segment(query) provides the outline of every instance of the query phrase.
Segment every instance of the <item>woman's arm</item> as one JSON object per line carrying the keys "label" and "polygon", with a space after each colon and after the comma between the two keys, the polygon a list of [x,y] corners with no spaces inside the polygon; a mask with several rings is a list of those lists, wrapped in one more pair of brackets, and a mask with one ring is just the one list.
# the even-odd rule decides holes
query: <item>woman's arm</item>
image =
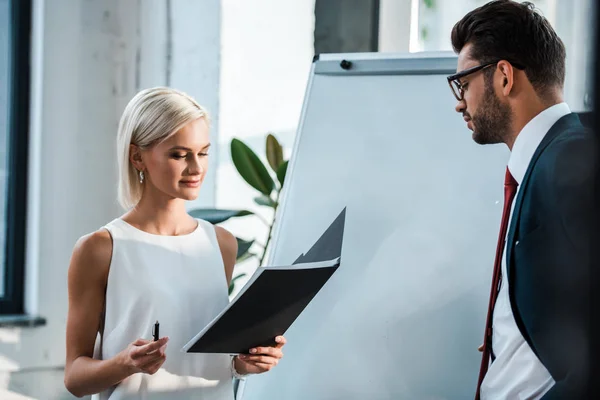
{"label": "woman's arm", "polygon": [[[283,356],[282,349],[287,340],[282,336],[275,337],[277,344],[273,347],[259,347],[252,349],[248,349],[250,354],[237,356],[233,359],[236,371],[242,374],[259,374],[271,370],[279,361]],[[225,268],[225,272],[228,286],[231,281],[234,267],[236,263],[238,246],[236,238],[231,233],[219,226],[215,226],[215,228]]]}
{"label": "woman's arm", "polygon": [[228,287],[231,281],[234,267],[236,263],[237,257],[238,245],[235,236],[225,229],[219,226],[215,226],[215,229],[225,269],[225,273]]}
{"label": "woman's arm", "polygon": [[[64,381],[66,388],[77,397],[100,392],[118,383],[130,375],[137,372],[155,373],[164,361],[164,347],[168,338],[163,338],[155,342],[151,342],[139,339],[131,344],[114,358],[103,360],[92,359],[96,337],[100,326],[105,297],[105,291],[112,252],[112,239],[107,231],[101,230],[80,239],[74,249],[68,272],[68,298],[69,302],[66,337],[66,361]],[[159,349],[151,355],[145,354]]]}

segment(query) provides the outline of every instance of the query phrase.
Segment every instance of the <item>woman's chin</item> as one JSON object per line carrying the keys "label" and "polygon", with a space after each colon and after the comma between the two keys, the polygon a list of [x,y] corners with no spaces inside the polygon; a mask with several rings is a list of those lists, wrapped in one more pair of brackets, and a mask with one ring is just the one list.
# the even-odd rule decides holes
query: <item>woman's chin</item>
{"label": "woman's chin", "polygon": [[186,190],[182,190],[178,191],[178,196],[176,197],[186,200],[195,200],[198,198],[199,194],[199,188],[197,188],[193,190],[188,189]]}

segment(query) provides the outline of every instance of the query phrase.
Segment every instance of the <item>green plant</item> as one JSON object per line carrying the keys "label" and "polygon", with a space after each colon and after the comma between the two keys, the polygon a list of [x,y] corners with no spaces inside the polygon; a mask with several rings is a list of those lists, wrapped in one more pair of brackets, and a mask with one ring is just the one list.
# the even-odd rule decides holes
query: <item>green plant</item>
{"label": "green plant", "polygon": [[436,4],[435,5],[435,0],[423,0],[424,5],[428,8],[432,9],[434,8]]}
{"label": "green plant", "polygon": [[[288,161],[283,159],[283,148],[273,134],[268,134],[266,138],[265,150],[268,167],[263,163],[253,150],[242,141],[236,138],[231,141],[230,147],[232,161],[243,180],[260,193],[253,199],[257,205],[271,208],[273,216],[269,222],[259,215],[247,210],[209,209],[195,209],[188,212],[194,217],[206,220],[214,224],[218,224],[233,218],[253,216],[262,221],[268,228],[267,241],[263,244],[255,240],[247,241],[237,237],[238,249],[236,264],[253,257],[259,258],[259,266],[263,263],[272,235],[276,212],[284,182],[287,169]],[[232,278],[229,288],[230,295],[235,287],[235,282],[247,274],[238,274]],[[253,246],[261,250],[260,255],[250,251]]]}

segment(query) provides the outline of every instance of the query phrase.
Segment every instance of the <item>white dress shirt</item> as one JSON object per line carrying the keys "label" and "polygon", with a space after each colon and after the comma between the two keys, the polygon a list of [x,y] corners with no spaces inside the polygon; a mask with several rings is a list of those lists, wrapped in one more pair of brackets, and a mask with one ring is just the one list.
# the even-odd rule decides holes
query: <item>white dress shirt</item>
{"label": "white dress shirt", "polygon": [[[506,248],[502,260],[502,281],[493,315],[493,325],[492,350],[496,358],[489,368],[481,387],[481,399],[540,399],[555,383],[550,374],[534,353],[518,329],[512,311],[509,296],[506,262]],[[571,112],[566,102],[549,107],[526,124],[518,135],[514,144],[508,164],[508,168],[518,184],[517,195],[529,164],[537,148],[551,127],[562,117]]]}

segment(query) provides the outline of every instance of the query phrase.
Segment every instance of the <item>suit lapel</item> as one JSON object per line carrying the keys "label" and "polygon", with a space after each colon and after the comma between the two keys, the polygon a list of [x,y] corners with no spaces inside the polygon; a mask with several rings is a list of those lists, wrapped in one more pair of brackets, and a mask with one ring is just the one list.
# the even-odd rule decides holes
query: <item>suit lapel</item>
{"label": "suit lapel", "polygon": [[508,281],[511,282],[513,248],[515,244],[515,233],[520,217],[524,197],[532,171],[540,156],[550,143],[561,133],[570,127],[580,123],[578,116],[574,113],[570,113],[560,118],[550,129],[536,150],[530,162],[520,186],[513,210],[512,216],[506,243],[506,256]]}

